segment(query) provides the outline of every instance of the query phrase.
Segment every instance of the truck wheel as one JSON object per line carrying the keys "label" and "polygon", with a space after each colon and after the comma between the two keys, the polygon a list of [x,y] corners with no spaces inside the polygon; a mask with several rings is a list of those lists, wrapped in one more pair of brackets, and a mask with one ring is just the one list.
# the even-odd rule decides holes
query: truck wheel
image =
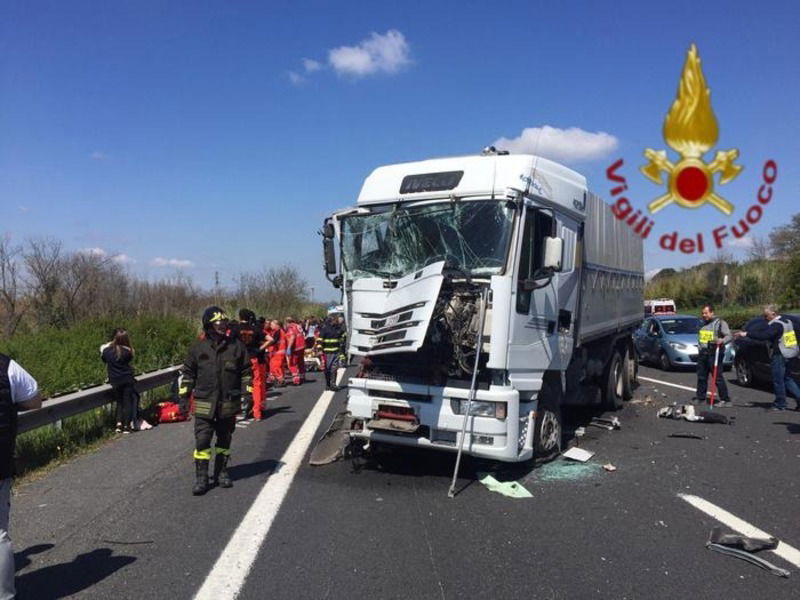
{"label": "truck wheel", "polygon": [[534,437],[533,442],[534,458],[540,460],[550,460],[559,454],[561,450],[562,432],[562,426],[561,403],[562,393],[560,382],[555,382],[549,378],[545,378],[542,389],[539,394],[539,400],[534,425]]}
{"label": "truck wheel", "polygon": [[633,396],[633,388],[637,381],[638,371],[638,362],[635,355],[635,351],[632,352],[630,348],[627,348],[623,360],[623,364],[625,368],[623,374],[623,399],[626,401],[630,400]]}
{"label": "truck wheel", "polygon": [[744,387],[751,387],[753,383],[752,369],[745,359],[737,357],[735,361],[735,370],[738,384]]}
{"label": "truck wheel", "polygon": [[606,381],[603,390],[603,395],[604,407],[608,410],[617,410],[621,409],[623,404],[624,384],[625,374],[626,370],[619,352],[616,349],[613,353],[606,371]]}

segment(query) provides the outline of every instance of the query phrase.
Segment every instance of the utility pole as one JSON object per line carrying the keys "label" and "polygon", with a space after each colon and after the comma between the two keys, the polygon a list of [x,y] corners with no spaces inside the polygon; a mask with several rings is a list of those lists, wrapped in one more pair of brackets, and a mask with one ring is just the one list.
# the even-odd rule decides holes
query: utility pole
{"label": "utility pole", "polygon": [[215,270],[215,304],[219,305],[219,272]]}
{"label": "utility pole", "polygon": [[310,300],[312,304],[314,301],[314,292],[315,288],[312,286],[310,286]]}

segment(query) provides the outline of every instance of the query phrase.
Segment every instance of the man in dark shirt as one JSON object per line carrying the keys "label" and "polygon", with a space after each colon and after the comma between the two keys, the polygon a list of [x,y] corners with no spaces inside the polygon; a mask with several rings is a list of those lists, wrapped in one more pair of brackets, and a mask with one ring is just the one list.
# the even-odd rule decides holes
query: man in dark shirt
{"label": "man in dark shirt", "polygon": [[780,411],[786,410],[787,406],[786,395],[787,391],[794,397],[797,404],[796,410],[800,410],[800,387],[791,376],[788,366],[789,361],[796,358],[800,353],[792,321],[778,314],[776,305],[771,304],[764,307],[764,316],[769,324],[766,331],[738,332],[737,337],[748,337],[754,340],[768,342],[771,356],[771,363],[775,400],[771,410]]}

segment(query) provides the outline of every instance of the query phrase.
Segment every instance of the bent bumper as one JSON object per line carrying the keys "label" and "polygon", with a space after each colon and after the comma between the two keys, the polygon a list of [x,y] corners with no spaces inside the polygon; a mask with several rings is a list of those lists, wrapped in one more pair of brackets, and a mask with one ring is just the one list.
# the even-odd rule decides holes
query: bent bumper
{"label": "bent bumper", "polygon": [[[465,416],[454,411],[451,400],[468,400],[469,390],[461,388],[429,386],[371,379],[351,378],[348,387],[348,409],[353,419],[363,421],[365,427],[350,434],[356,438],[397,445],[456,452],[462,443],[461,433]],[[519,462],[532,458],[533,411],[529,409],[520,416],[519,392],[510,387],[491,386],[489,390],[477,390],[475,401],[506,403],[506,418],[486,416],[468,416],[462,452],[472,456],[507,462]],[[380,406],[412,408],[420,426],[413,433],[393,432],[382,429],[370,429],[370,421],[375,418]]]}

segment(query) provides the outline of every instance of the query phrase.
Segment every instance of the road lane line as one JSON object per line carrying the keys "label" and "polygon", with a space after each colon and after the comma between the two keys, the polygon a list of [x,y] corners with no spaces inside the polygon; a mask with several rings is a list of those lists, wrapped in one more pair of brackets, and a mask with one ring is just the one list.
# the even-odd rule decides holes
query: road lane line
{"label": "road lane line", "polygon": [[693,392],[697,389],[686,386],[663,381],[646,377],[639,375],[638,379],[649,382],[654,383],[689,391]]}
{"label": "road lane line", "polygon": [[[309,447],[315,438],[315,434],[334,396],[334,391],[325,391],[321,395],[293,440],[281,458],[278,470],[271,474],[219,557],[200,589],[195,596],[195,600],[222,600],[233,599],[238,596],[262,544],[265,539]],[[345,374],[345,369],[339,369],[337,376],[337,385]]]}
{"label": "road lane line", "polygon": [[[767,538],[773,536],[757,528],[753,525],[737,517],[731,513],[698,496],[683,494],[678,494],[678,496],[699,510],[705,513],[738,533],[747,537],[756,537]],[[770,551],[800,569],[800,550],[780,540],[777,548]]]}

